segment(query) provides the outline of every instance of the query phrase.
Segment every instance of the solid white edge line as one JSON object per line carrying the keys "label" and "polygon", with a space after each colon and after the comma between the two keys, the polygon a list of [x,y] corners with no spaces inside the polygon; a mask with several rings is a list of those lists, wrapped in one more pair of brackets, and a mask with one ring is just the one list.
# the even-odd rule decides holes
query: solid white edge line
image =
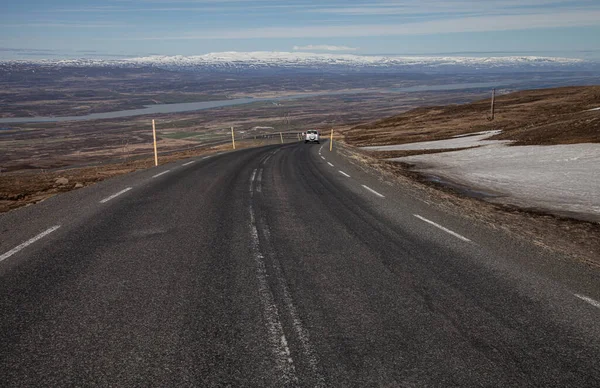
{"label": "solid white edge line", "polygon": [[421,216],[416,214],[414,214],[415,217],[438,228],[446,232],[447,233],[452,235],[466,242],[471,242],[471,240],[455,232],[440,225]]}
{"label": "solid white edge line", "polygon": [[128,188],[122,190],[108,197],[101,200],[100,203],[105,203],[128,191],[132,189],[132,187],[128,187]]}
{"label": "solid white edge line", "polygon": [[60,228],[60,225],[56,225],[43,232],[21,244],[9,251],[0,256],[0,262],[6,259],[32,244],[51,233]]}
{"label": "solid white edge line", "polygon": [[597,308],[600,308],[600,302],[586,296],[578,294],[574,294],[576,297],[584,301]]}
{"label": "solid white edge line", "polygon": [[258,173],[257,180],[256,191],[258,192],[262,192],[262,181],[263,169],[261,168]]}
{"label": "solid white edge line", "polygon": [[167,170],[165,171],[164,171],[153,176],[151,177],[154,178],[155,178],[165,174],[171,171],[172,170]]}
{"label": "solid white edge line", "polygon": [[381,194],[376,191],[365,185],[362,185],[362,187],[363,187],[374,194],[382,198],[385,198],[385,196]]}
{"label": "solid white edge line", "polygon": [[340,170],[338,170],[338,172],[346,177],[350,178],[351,176],[344,172]]}
{"label": "solid white edge line", "polygon": [[191,164],[194,163],[195,163],[195,161],[192,161],[182,164],[182,166],[186,166]]}
{"label": "solid white edge line", "polygon": [[328,162],[327,161],[328,165],[331,165],[329,166],[334,167],[334,165],[332,163]]}

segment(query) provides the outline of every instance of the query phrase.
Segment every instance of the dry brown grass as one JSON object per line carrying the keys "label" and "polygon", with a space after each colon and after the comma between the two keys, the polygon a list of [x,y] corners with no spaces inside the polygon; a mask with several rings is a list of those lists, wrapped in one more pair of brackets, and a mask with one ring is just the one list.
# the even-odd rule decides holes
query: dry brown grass
{"label": "dry brown grass", "polygon": [[[48,171],[30,170],[0,174],[0,213],[39,202],[58,194],[94,184],[105,179],[154,166],[154,160],[153,155],[139,159],[117,163],[103,164],[97,166]],[[164,164],[183,159],[219,152],[232,150],[231,144],[223,144],[208,148],[183,151],[159,157],[159,164]],[[272,141],[250,140],[236,141],[236,149],[241,149],[260,146],[280,141],[276,139]],[[61,185],[55,181],[60,178],[66,178],[69,182]]]}
{"label": "dry brown grass", "polygon": [[348,143],[357,146],[401,144],[415,142],[446,139],[456,135],[491,130],[503,130],[502,134],[496,136],[491,139],[514,140],[516,145],[538,145],[569,144],[589,142],[600,142],[600,111],[589,111],[589,109],[600,107],[600,86],[586,86],[524,91],[496,97],[496,115],[493,121],[488,120],[490,109],[490,99],[468,104],[415,109],[400,115],[354,127],[344,132]]}

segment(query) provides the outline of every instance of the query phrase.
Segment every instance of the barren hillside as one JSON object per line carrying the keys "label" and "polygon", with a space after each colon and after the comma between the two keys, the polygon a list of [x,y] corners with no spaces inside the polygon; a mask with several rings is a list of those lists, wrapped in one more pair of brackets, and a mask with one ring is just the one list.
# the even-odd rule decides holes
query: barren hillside
{"label": "barren hillside", "polygon": [[358,146],[399,144],[422,141],[445,139],[457,135],[481,131],[500,130],[504,132],[490,139],[514,140],[516,145],[544,145],[600,142],[600,109],[590,110],[600,107],[600,85],[587,87],[570,87],[524,91],[497,96],[496,101],[495,120],[489,120],[491,100],[488,99],[468,104],[437,107],[418,108],[400,115],[353,127],[345,132],[346,142]]}

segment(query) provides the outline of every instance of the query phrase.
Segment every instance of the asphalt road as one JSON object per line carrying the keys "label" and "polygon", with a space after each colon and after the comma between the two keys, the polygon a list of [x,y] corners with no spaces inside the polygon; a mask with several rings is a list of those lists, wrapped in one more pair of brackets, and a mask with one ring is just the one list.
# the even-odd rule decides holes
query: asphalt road
{"label": "asphalt road", "polygon": [[368,387],[485,386],[510,387],[600,387],[600,271],[561,257],[491,227],[438,210],[416,187],[391,182],[366,172],[325,147],[300,143],[246,150],[174,163],[116,178],[0,216],[0,386],[244,386],[267,387],[302,386]]}

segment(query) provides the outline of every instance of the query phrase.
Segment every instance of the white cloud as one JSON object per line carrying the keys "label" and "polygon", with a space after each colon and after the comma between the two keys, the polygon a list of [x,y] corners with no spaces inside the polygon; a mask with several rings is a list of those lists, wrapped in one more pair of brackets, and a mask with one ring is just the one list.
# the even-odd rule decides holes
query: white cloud
{"label": "white cloud", "polygon": [[359,48],[350,47],[346,46],[322,45],[307,45],[305,46],[294,46],[293,49],[295,51],[355,51]]}

